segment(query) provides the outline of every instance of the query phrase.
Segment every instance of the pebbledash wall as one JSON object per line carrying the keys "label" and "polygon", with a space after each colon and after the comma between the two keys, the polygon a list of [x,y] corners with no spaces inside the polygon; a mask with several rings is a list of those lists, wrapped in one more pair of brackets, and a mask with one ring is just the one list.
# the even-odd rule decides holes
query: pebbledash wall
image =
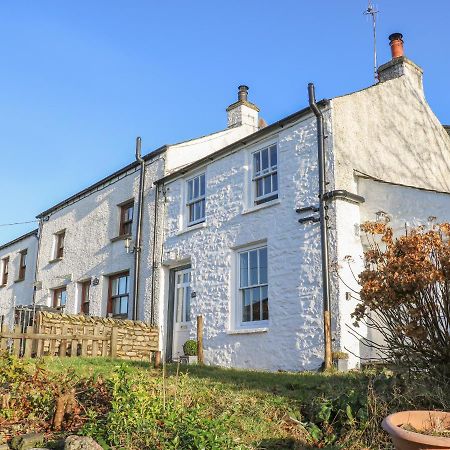
{"label": "pebbledash wall", "polygon": [[[309,112],[290,126],[278,129],[262,140],[242,146],[233,153],[166,184],[166,225],[160,299],[160,324],[163,328],[163,346],[167,339],[167,301],[169,293],[169,270],[189,263],[193,269],[191,287],[195,294],[191,301],[190,337],[195,338],[195,315],[202,315],[204,320],[204,350],[207,363],[223,366],[268,369],[272,370],[315,369],[320,367],[323,357],[322,334],[321,255],[318,224],[299,224],[296,208],[316,204],[318,188],[317,163],[317,133],[315,117]],[[237,296],[237,253],[245,247],[267,245],[268,250],[269,308],[269,322],[262,327],[256,322],[243,327],[236,316]],[[278,146],[278,169],[279,199],[254,207],[251,197],[251,153],[272,144]],[[186,229],[184,191],[187,179],[198,173],[206,173],[206,220],[203,224]]]}
{"label": "pebbledash wall", "polygon": [[[4,245],[0,246],[0,278],[3,274],[3,259],[9,257],[8,272],[8,279],[6,285],[0,286],[0,316],[4,316],[7,324],[12,326],[14,307],[21,305],[27,305],[32,304],[33,298],[33,289],[38,241],[37,234],[37,230],[32,231]],[[27,251],[25,275],[23,279],[19,279],[19,269],[21,258],[21,253]]]}

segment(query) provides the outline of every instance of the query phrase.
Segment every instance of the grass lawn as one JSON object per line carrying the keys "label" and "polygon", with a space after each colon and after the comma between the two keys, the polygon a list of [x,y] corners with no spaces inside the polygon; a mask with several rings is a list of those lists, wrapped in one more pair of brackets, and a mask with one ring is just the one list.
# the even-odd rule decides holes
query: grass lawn
{"label": "grass lawn", "polygon": [[[368,375],[356,372],[328,374],[316,373],[272,373],[256,371],[228,369],[206,366],[168,365],[166,381],[169,393],[176,389],[177,379],[186,373],[184,395],[189,396],[202,404],[206,414],[218,417],[226,417],[227,431],[235,442],[246,448],[273,449],[293,449],[314,448],[303,427],[294,420],[304,420],[304,408],[323,398],[337,398],[350,392],[358,391],[366,395],[368,383]],[[61,373],[72,369],[79,377],[110,378],[119,364],[125,364],[131,368],[134,375],[138,377],[160,378],[162,371],[153,369],[147,363],[119,361],[103,358],[46,358],[45,365],[48,370],[55,373]]]}

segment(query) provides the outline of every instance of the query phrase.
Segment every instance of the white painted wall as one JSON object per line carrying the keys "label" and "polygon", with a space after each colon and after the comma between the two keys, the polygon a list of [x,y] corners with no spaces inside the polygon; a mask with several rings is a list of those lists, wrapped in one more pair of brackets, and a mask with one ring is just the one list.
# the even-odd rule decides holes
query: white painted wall
{"label": "white painted wall", "polygon": [[[210,163],[205,169],[207,186],[206,222],[192,230],[184,229],[184,184],[192,173],[167,184],[166,223],[162,276],[166,284],[160,288],[165,300],[160,302],[161,324],[164,328],[164,340],[167,315],[168,274],[171,268],[190,262],[193,270],[192,289],[198,294],[191,300],[193,319],[200,313],[204,318],[204,334],[205,356],[207,363],[225,366],[278,370],[318,369],[323,359],[322,340],[323,330],[322,315],[320,240],[318,224],[299,224],[296,208],[316,203],[318,190],[317,175],[317,149],[316,118],[310,115],[293,125],[274,133],[271,137]],[[241,330],[234,327],[233,310],[236,299],[236,252],[245,245],[267,242],[269,258],[269,325],[267,329]],[[264,207],[253,207],[249,202],[251,152],[274,142],[278,143],[279,200]],[[190,326],[190,336],[195,338],[195,319]]]}
{"label": "white painted wall", "polygon": [[[120,209],[117,205],[133,198],[135,199],[133,234],[134,239],[137,215],[137,201],[139,185],[139,170],[132,168],[129,172],[78,201],[50,214],[49,219],[43,222],[41,244],[38,265],[38,279],[43,285],[37,292],[36,299],[38,304],[51,305],[53,289],[66,285],[68,295],[66,311],[70,313],[78,313],[80,309],[80,282],[89,279],[99,278],[99,284],[90,288],[90,314],[106,316],[108,289],[108,276],[123,271],[130,271],[130,284],[132,285],[134,265],[134,254],[126,252],[124,240],[113,240],[119,235]],[[147,319],[150,314],[150,306],[148,285],[151,281],[151,239],[153,228],[155,186],[153,182],[163,175],[162,162],[159,158],[146,165],[146,183],[144,207],[141,289],[141,297],[139,317]],[[54,234],[66,229],[64,255],[61,261],[54,261]],[[130,287],[129,317],[132,313],[132,287]]]}
{"label": "white painted wall", "polygon": [[[362,269],[362,260],[363,250],[367,244],[364,234],[359,237],[353,232],[355,224],[376,220],[376,213],[383,210],[390,219],[389,225],[394,229],[394,236],[404,234],[406,227],[414,227],[420,225],[428,226],[429,217],[436,217],[435,223],[450,222],[450,194],[434,192],[415,188],[393,185],[359,177],[357,178],[358,194],[365,198],[365,202],[358,207],[354,206],[347,206],[347,213],[338,215],[343,219],[339,235],[343,236],[347,231],[347,239],[344,246],[339,245],[339,250],[344,247],[339,259],[341,280],[358,291],[358,286],[355,282],[344,257],[349,254],[352,258],[351,267],[356,276]],[[363,345],[352,335],[347,325],[354,329],[349,314],[355,309],[355,301],[344,303],[345,293],[350,291],[343,283],[340,290],[341,318],[342,335],[340,341],[341,347],[345,352],[346,348],[358,354],[358,349],[362,358],[376,358],[377,354]],[[367,336],[379,343],[380,337],[375,336],[370,329]],[[366,328],[360,327],[355,330],[364,334]],[[355,364],[356,360],[352,357],[352,363]]]}
{"label": "white painted wall", "polygon": [[[137,203],[139,184],[139,168],[134,168],[99,187],[95,189],[74,203],[70,203],[51,213],[47,220],[43,222],[41,246],[39,254],[38,279],[41,283],[36,298],[37,304],[51,305],[53,289],[66,286],[68,296],[66,312],[76,313],[80,312],[81,282],[90,279],[98,278],[99,284],[90,288],[90,314],[105,316],[107,311],[108,281],[110,275],[124,271],[130,271],[130,285],[129,317],[132,317],[134,262],[134,254],[126,253],[124,240],[115,240],[119,233],[119,204],[130,199],[135,198],[133,229],[132,235],[134,240],[137,217]],[[154,202],[156,189],[153,183],[169,171],[185,165],[237,140],[253,131],[251,127],[244,125],[207,136],[171,146],[153,162],[146,163],[146,186],[144,198],[144,213],[142,227],[142,244],[140,282],[140,293],[138,317],[148,322],[151,314],[154,221],[155,207]],[[66,229],[64,257],[59,261],[53,261],[55,233]],[[157,239],[162,232],[162,225],[157,225]],[[155,278],[155,289],[159,289],[157,280]]]}
{"label": "white painted wall", "polygon": [[[38,240],[36,235],[32,235],[11,244],[0,250],[0,277],[2,272],[1,263],[2,259],[9,256],[9,272],[7,285],[0,288],[0,316],[5,315],[8,324],[12,326],[14,307],[20,305],[27,305],[32,304],[36,257],[37,252]],[[24,281],[17,281],[19,277],[20,254],[22,250],[27,250],[27,264]]]}

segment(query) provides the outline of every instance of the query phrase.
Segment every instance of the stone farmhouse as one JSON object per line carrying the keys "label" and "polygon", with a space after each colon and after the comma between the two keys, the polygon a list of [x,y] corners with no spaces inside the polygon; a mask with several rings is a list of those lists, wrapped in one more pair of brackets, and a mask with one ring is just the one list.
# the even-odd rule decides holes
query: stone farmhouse
{"label": "stone farmhouse", "polygon": [[[161,351],[168,361],[180,357],[185,340],[196,337],[196,315],[204,317],[204,350],[206,363],[230,367],[291,370],[319,369],[324,359],[324,325],[331,316],[332,349],[349,352],[349,367],[356,367],[364,358],[375,357],[351,332],[351,314],[357,302],[349,293],[358,287],[347,261],[350,256],[354,273],[362,269],[365,240],[359,225],[368,220],[389,220],[395,231],[403,230],[405,226],[450,220],[450,130],[439,122],[424,97],[421,68],[404,56],[402,36],[397,33],[390,36],[392,60],[379,67],[379,82],[359,92],[315,102],[313,85],[309,87],[309,106],[268,126],[258,117],[258,108],[248,100],[248,87],[239,86],[238,101],[227,107],[227,129],[210,135],[157,149],[142,157],[137,150],[136,161],[38,215],[39,230],[0,247],[1,271],[0,312],[8,317],[19,304],[47,305],[69,313],[127,317],[159,326]],[[23,253],[27,249],[25,281],[19,283]]]}

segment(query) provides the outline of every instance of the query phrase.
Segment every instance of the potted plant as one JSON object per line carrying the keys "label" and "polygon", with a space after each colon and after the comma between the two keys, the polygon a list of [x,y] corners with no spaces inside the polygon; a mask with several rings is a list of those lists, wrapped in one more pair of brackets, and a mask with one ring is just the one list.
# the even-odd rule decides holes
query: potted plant
{"label": "potted plant", "polygon": [[349,354],[345,352],[339,351],[335,351],[333,352],[332,353],[332,359],[335,365],[339,371],[344,372],[348,371],[348,364]]}
{"label": "potted plant", "polygon": [[450,413],[446,412],[432,411],[403,411],[391,415],[385,418],[382,423],[383,429],[389,433],[394,444],[397,450],[427,450],[450,449]]}
{"label": "potted plant", "polygon": [[183,344],[183,349],[185,357],[187,357],[188,361],[189,364],[193,364],[197,363],[197,341],[190,339]]}

